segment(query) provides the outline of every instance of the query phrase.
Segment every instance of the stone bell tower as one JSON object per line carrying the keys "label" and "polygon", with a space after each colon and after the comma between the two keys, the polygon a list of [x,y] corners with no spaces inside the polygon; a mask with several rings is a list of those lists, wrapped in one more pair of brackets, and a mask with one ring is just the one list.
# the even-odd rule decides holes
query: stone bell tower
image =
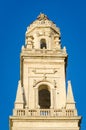
{"label": "stone bell tower", "polygon": [[68,90],[66,95],[66,73],[67,57],[68,57],[65,46],[63,49],[61,46],[60,35],[60,31],[58,27],[51,21],[50,21],[46,15],[42,14],[40,14],[34,22],[28,27],[27,28],[26,35],[25,46],[23,46],[21,51],[20,66],[20,78],[17,91],[15,103],[12,116],[10,116],[10,130],[80,130],[80,124],[81,118],[82,117],[78,116],[73,95],[71,83],[72,82],[68,81]]}

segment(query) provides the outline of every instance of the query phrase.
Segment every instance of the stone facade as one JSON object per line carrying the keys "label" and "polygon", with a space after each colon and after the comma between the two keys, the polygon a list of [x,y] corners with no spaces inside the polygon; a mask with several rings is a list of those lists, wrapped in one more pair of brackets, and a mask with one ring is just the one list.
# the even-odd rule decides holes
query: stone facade
{"label": "stone facade", "polygon": [[66,77],[65,78],[66,74],[67,56],[68,57],[65,46],[64,48],[61,47],[60,34],[60,30],[53,22],[49,20],[47,16],[43,14],[40,14],[34,22],[28,27],[27,28],[25,42],[25,46],[22,46],[20,64],[20,80],[18,84],[18,89],[17,91],[15,103],[12,116],[10,116],[10,130],[79,130],[80,128],[80,124],[81,118],[82,117],[78,116],[73,95],[71,83],[72,82],[68,81],[68,90],[66,95],[66,85],[65,81]]}

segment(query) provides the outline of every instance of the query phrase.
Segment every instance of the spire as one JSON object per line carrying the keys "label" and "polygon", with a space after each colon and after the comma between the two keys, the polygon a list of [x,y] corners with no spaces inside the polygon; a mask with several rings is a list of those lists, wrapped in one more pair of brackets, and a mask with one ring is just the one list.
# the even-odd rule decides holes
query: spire
{"label": "spire", "polygon": [[71,81],[68,81],[68,89],[67,94],[66,107],[68,109],[77,109],[75,107],[75,103],[73,94],[72,89]]}
{"label": "spire", "polygon": [[74,103],[74,98],[73,94],[72,89],[71,81],[68,81],[68,85],[67,98],[67,103]]}
{"label": "spire", "polygon": [[19,81],[18,86],[16,97],[15,104],[15,108],[21,108],[22,109],[24,105],[23,90],[23,87],[21,87],[21,81]]}

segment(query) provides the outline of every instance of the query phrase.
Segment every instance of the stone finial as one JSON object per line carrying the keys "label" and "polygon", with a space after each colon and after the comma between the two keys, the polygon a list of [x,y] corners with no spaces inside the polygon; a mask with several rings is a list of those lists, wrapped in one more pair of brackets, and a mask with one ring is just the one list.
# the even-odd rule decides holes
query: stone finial
{"label": "stone finial", "polygon": [[23,44],[21,49],[23,52],[24,48],[24,47]]}
{"label": "stone finial", "polygon": [[45,15],[46,14],[41,13],[40,14],[37,18],[39,20],[45,20],[49,18]]}
{"label": "stone finial", "polygon": [[[66,52],[66,47],[64,45],[63,51]],[[68,82],[70,82],[69,80]]]}

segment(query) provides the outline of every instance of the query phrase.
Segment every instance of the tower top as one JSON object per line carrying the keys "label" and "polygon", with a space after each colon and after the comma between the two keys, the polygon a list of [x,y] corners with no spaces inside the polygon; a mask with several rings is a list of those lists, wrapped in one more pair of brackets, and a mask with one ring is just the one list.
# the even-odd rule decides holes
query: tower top
{"label": "tower top", "polygon": [[56,24],[49,19],[44,13],[40,13],[35,21],[34,21],[30,24],[31,25],[27,27],[26,36],[26,41],[25,41],[27,48],[34,49],[32,48],[37,49],[42,49],[44,48],[49,50],[56,49],[56,48],[59,49],[61,48],[60,39],[60,30],[56,25]]}
{"label": "tower top", "polygon": [[60,31],[58,27],[56,27],[56,24],[47,17],[48,16],[43,13],[40,13],[35,21],[34,21],[30,24],[31,25],[27,27],[27,29],[26,34],[34,29],[34,28],[39,27],[44,27],[42,28],[46,27],[44,28],[48,27],[46,28],[51,28],[57,32],[59,35],[60,33]]}

